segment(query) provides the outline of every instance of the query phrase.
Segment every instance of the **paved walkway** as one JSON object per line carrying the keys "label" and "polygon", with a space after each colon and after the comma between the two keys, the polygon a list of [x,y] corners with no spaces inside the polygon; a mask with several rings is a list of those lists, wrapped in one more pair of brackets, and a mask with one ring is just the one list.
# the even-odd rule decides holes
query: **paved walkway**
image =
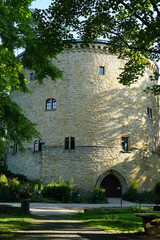
{"label": "paved walkway", "polygon": [[[79,204],[73,203],[69,204],[61,203],[53,203],[55,204],[49,203],[31,203],[30,206],[31,213],[37,215],[71,215],[75,214],[79,212],[84,212],[84,209],[99,208],[104,207],[102,208],[119,207],[127,207],[135,205],[135,203],[124,201],[121,202],[121,199],[117,198],[110,198],[109,200],[109,204]],[[1,204],[6,205],[10,205],[20,207],[20,203],[0,203]],[[152,206],[155,204],[142,204],[142,206]]]}

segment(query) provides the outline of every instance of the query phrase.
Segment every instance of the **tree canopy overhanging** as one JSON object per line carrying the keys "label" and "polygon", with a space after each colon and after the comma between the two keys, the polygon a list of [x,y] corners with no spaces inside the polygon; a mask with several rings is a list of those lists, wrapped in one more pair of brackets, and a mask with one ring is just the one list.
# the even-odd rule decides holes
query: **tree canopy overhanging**
{"label": "tree canopy overhanging", "polygon": [[[87,43],[91,43],[99,37],[106,38],[108,49],[111,53],[118,53],[120,58],[128,58],[129,60],[125,66],[124,70],[119,77],[119,82],[128,86],[138,80],[139,76],[143,75],[145,68],[145,66],[149,64],[149,59],[156,62],[160,61],[160,4],[159,0],[89,0],[55,0],[51,5],[47,12],[63,26],[77,33],[79,37]],[[157,96],[160,92],[160,86],[155,85],[152,87],[147,89],[146,91],[150,91]],[[150,80],[158,80],[159,75],[156,71],[153,77],[152,75]]]}
{"label": "tree canopy overhanging", "polygon": [[[0,0],[0,153],[4,151],[5,146],[9,145],[10,146],[12,142],[17,143],[22,150],[24,141],[29,141],[33,138],[40,138],[39,134],[36,130],[35,125],[30,120],[26,118],[22,109],[15,103],[10,100],[10,95],[14,90],[28,92],[24,69],[32,69],[35,73],[35,79],[39,81],[39,83],[43,83],[43,79],[48,76],[54,80],[62,76],[62,72],[52,63],[52,58],[62,51],[70,37],[64,26],[59,26],[58,22],[50,19],[45,19],[45,12],[37,9],[33,11],[29,9],[32,0]],[[26,49],[22,59],[15,57],[15,50],[21,48]]]}

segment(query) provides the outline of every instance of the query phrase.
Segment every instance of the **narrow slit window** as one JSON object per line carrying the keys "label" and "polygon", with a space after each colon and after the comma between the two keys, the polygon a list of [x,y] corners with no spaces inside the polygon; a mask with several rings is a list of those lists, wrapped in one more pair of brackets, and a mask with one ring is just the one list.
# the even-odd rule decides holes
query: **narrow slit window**
{"label": "narrow slit window", "polygon": [[71,149],[75,149],[75,138],[73,137],[71,137]]}
{"label": "narrow slit window", "polygon": [[37,140],[35,141],[34,142],[34,151],[38,151],[38,140]]}
{"label": "narrow slit window", "polygon": [[65,139],[65,149],[69,149],[69,137],[68,137],[66,138]]}
{"label": "narrow slit window", "polygon": [[100,75],[104,75],[104,68],[105,67],[101,66],[99,68],[99,73]]}
{"label": "narrow slit window", "polygon": [[52,99],[52,109],[54,109],[55,111],[56,107],[56,100],[54,99]]}
{"label": "narrow slit window", "polygon": [[49,110],[51,109],[51,100],[49,98],[46,102],[46,109]]}
{"label": "narrow slit window", "polygon": [[128,151],[128,137],[122,137],[122,150],[124,151]]}
{"label": "narrow slit window", "polygon": [[13,147],[13,154],[14,156],[17,152],[18,147],[17,144],[14,144]]}
{"label": "narrow slit window", "polygon": [[30,80],[32,81],[34,78],[34,73],[30,73]]}
{"label": "narrow slit window", "polygon": [[152,109],[148,107],[147,110],[147,115],[149,119],[152,119]]}

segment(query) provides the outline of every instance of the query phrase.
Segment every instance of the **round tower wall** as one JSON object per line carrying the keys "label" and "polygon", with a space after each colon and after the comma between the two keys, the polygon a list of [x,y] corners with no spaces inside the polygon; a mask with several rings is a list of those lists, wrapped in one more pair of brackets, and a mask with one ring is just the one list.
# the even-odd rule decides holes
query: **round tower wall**
{"label": "round tower wall", "polygon": [[[88,47],[83,49],[79,44],[59,54],[56,61],[52,61],[63,71],[63,78],[55,81],[48,79],[44,79],[44,85],[39,85],[37,81],[30,81],[28,87],[32,94],[27,94],[16,92],[12,94],[12,98],[25,110],[25,114],[32,122],[37,123],[37,130],[42,134],[42,151],[36,163],[35,162],[37,152],[34,152],[33,143],[25,143],[25,157],[29,164],[31,158],[32,166],[25,168],[23,166],[24,156],[19,153],[15,156],[8,155],[7,162],[9,169],[15,172],[22,173],[31,179],[38,178],[47,183],[57,179],[61,176],[65,181],[74,178],[77,188],[86,192],[96,186],[97,178],[106,171],[112,169],[120,173],[124,178],[129,187],[131,180],[136,179],[141,187],[145,189],[151,189],[150,182],[154,184],[158,181],[159,176],[157,170],[159,163],[157,152],[158,140],[158,98],[152,95],[143,92],[144,88],[154,83],[148,80],[152,70],[147,68],[145,74],[140,80],[129,87],[119,84],[117,78],[123,69],[126,60],[121,60],[115,55],[109,54],[103,44]],[[46,110],[46,100],[51,98],[56,99],[57,105],[57,110]],[[75,149],[65,149],[65,137],[75,137]],[[122,137],[128,138],[128,150],[126,153],[122,148]],[[152,109],[152,118],[148,118],[147,108]],[[100,66],[104,68],[104,75],[100,75],[99,70]],[[38,167],[34,176],[34,164]],[[17,158],[17,165],[14,159]]]}

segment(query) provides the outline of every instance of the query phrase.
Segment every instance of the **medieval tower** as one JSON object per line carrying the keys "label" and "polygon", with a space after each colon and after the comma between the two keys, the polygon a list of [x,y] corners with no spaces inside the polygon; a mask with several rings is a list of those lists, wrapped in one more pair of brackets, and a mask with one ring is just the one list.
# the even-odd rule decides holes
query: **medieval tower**
{"label": "medieval tower", "polygon": [[32,180],[40,180],[44,183],[50,183],[58,180],[60,176],[66,181],[70,181],[73,177],[77,189],[86,194],[95,187],[106,187],[108,197],[119,197],[130,185],[132,180],[138,181],[139,190],[149,190],[153,188],[154,184],[160,180],[160,163],[157,151],[159,137],[158,133],[159,131],[158,116],[159,112],[158,103],[158,98],[150,94],[143,93],[143,89],[156,83],[149,80],[149,75],[156,70],[156,66],[152,62],[146,70],[144,75],[140,80],[129,87],[124,86],[118,82],[117,78],[123,70],[126,60],[120,60],[116,55],[112,55],[108,52],[104,43],[100,41],[88,47],[82,48],[80,43],[76,44],[71,48],[58,55],[57,60],[53,60],[57,67],[63,70],[63,79],[57,79],[55,82],[50,79],[44,79],[44,85],[39,85],[34,78],[34,72],[27,72],[27,78],[30,81],[28,87],[32,94],[26,94],[18,92],[14,92],[11,97],[15,101],[24,109],[26,115],[32,122],[37,124],[37,129],[42,136],[42,140],[34,139],[33,142],[24,144],[25,150],[23,154],[14,147],[9,149],[7,155],[7,163],[9,170],[15,173],[19,173],[23,174]]}

